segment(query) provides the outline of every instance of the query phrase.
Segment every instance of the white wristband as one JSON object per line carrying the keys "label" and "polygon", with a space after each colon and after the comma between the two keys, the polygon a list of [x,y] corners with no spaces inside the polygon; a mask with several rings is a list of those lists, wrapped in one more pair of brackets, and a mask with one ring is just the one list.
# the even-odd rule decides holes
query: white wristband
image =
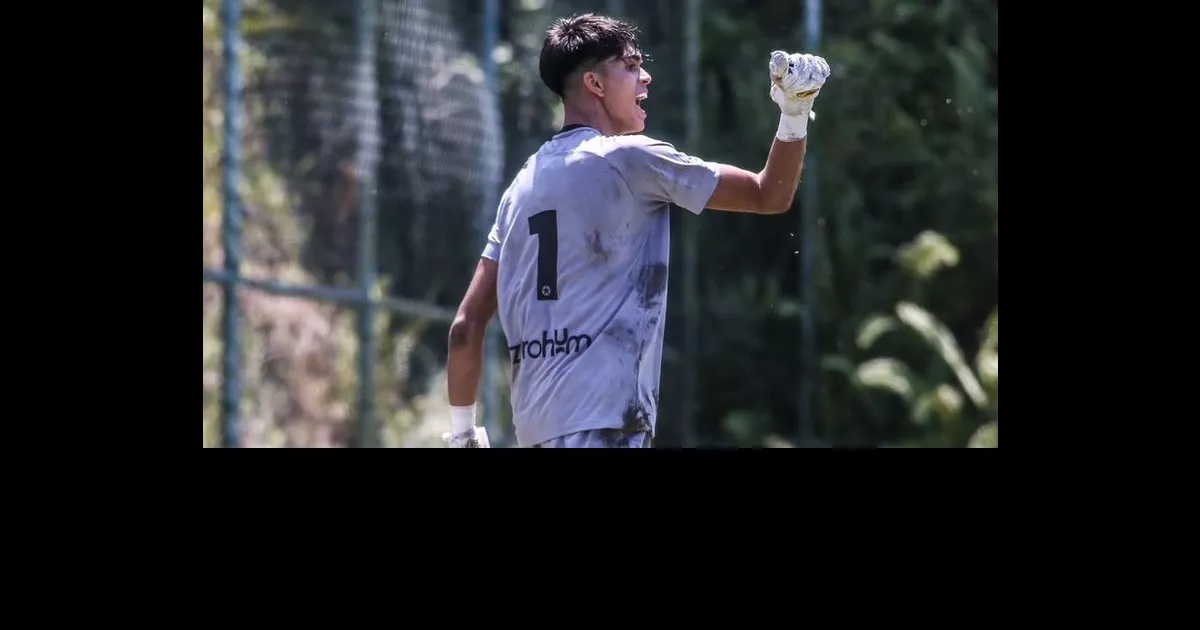
{"label": "white wristband", "polygon": [[805,138],[807,134],[807,127],[809,120],[809,111],[802,114],[796,115],[781,114],[777,130],[776,139],[785,142],[794,142]]}
{"label": "white wristband", "polygon": [[475,405],[461,407],[455,406],[451,406],[451,417],[452,433],[457,436],[471,431],[475,425]]}

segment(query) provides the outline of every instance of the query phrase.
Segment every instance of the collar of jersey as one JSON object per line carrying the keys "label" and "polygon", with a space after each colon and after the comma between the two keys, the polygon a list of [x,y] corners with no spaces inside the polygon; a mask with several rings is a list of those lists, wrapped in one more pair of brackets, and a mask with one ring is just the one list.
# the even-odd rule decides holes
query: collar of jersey
{"label": "collar of jersey", "polygon": [[588,125],[580,124],[577,123],[564,126],[560,131],[554,135],[560,135],[580,129],[590,129],[596,132],[596,133],[600,133],[598,129]]}

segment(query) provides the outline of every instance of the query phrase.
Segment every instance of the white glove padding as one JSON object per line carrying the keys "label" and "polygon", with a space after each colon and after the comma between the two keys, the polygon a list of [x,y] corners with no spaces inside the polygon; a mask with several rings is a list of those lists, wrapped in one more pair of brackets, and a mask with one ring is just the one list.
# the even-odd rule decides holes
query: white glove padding
{"label": "white glove padding", "polygon": [[450,448],[490,448],[490,442],[484,427],[474,427],[473,431],[468,432],[456,435],[448,431],[442,435],[442,439],[447,443]]}
{"label": "white glove padding", "polygon": [[814,55],[773,51],[769,65],[771,80],[770,97],[781,108],[781,116],[776,138],[786,142],[799,141],[807,136],[807,124],[812,114],[812,108],[816,97],[829,75],[830,69],[825,59]]}

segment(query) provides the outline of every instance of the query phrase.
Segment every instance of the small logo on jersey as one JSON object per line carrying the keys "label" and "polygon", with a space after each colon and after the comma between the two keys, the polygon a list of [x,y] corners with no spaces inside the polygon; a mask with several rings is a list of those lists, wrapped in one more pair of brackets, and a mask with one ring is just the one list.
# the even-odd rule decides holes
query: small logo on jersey
{"label": "small logo on jersey", "polygon": [[542,332],[540,338],[523,341],[516,345],[509,347],[512,364],[517,366],[522,360],[531,359],[536,359],[582,352],[592,345],[592,336],[585,334],[571,335],[568,328],[558,330]]}
{"label": "small logo on jersey", "polygon": [[541,294],[546,297],[549,297],[551,293],[551,288],[547,285],[541,287]]}

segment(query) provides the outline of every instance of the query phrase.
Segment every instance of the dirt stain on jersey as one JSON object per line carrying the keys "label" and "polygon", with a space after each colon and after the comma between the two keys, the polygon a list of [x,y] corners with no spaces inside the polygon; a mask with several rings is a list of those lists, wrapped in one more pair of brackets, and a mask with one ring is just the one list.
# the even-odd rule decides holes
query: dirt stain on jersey
{"label": "dirt stain on jersey", "polygon": [[649,415],[636,396],[633,400],[629,401],[622,417],[622,430],[629,432],[650,431]]}
{"label": "dirt stain on jersey", "polygon": [[607,263],[609,259],[610,253],[604,246],[600,231],[597,229],[587,234],[587,238],[588,248],[593,262]]}
{"label": "dirt stain on jersey", "polygon": [[618,319],[609,324],[603,334],[610,338],[620,347],[632,355],[636,355],[639,350],[641,342],[637,333],[637,329],[629,321]]}
{"label": "dirt stain on jersey", "polygon": [[637,290],[639,294],[639,303],[642,309],[648,309],[656,307],[666,288],[667,274],[667,267],[665,263],[652,263],[643,266],[639,272],[636,283]]}
{"label": "dirt stain on jersey", "polygon": [[606,328],[603,334],[617,349],[616,358],[620,365],[625,369],[632,371],[636,375],[640,370],[640,361],[643,344],[639,332],[639,328],[635,326],[633,322],[622,319],[617,319],[610,323]]}
{"label": "dirt stain on jersey", "polygon": [[626,185],[623,179],[619,177],[609,178],[608,184],[605,188],[606,197],[610,204],[615,205],[620,202],[621,198],[625,195]]}

